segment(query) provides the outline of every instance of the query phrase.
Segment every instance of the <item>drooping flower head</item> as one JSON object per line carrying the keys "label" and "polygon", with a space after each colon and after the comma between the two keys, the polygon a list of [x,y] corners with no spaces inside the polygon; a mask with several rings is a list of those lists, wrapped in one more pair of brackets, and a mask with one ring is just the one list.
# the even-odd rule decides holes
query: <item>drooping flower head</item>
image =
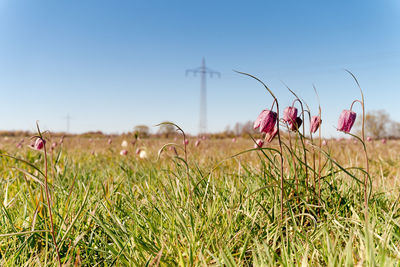
{"label": "drooping flower head", "polygon": [[262,147],[264,143],[265,142],[261,139],[257,139],[255,145],[254,143],[254,148],[262,148]]}
{"label": "drooping flower head", "polygon": [[196,140],[195,145],[195,147],[198,147],[200,144],[200,140]]}
{"label": "drooping flower head", "polygon": [[298,111],[297,108],[293,107],[286,107],[283,114],[283,120],[290,124],[296,121]]}
{"label": "drooping flower head", "polygon": [[368,142],[371,142],[372,141],[372,137],[368,136],[367,139]]}
{"label": "drooping flower head", "polygon": [[183,143],[184,145],[188,145],[189,144],[189,140],[188,139],[184,139]]}
{"label": "drooping flower head", "polygon": [[341,131],[348,133],[349,133],[356,119],[356,113],[350,110],[343,110],[339,118],[338,125],[338,130]]}
{"label": "drooping flower head", "polygon": [[32,147],[37,150],[39,150],[43,149],[43,148],[45,144],[45,140],[41,138],[37,138],[33,146]]}
{"label": "drooping flower head", "polygon": [[268,133],[272,131],[273,131],[275,125],[277,120],[277,113],[267,109],[266,109],[262,111],[257,118],[254,124],[254,129],[255,129],[259,128],[260,132]]}
{"label": "drooping flower head", "polygon": [[321,117],[319,116],[313,116],[311,119],[310,131],[313,133],[315,133],[318,129],[320,127],[321,121]]}
{"label": "drooping flower head", "polygon": [[127,150],[121,150],[120,153],[120,155],[125,156],[129,153],[128,152]]}
{"label": "drooping flower head", "polygon": [[294,122],[289,123],[290,127],[292,128],[289,128],[293,131],[297,131],[300,127],[302,124],[302,119],[299,117],[297,117]]}
{"label": "drooping flower head", "polygon": [[273,140],[276,135],[277,135],[278,131],[277,127],[275,126],[272,132],[266,134],[266,141],[269,143]]}

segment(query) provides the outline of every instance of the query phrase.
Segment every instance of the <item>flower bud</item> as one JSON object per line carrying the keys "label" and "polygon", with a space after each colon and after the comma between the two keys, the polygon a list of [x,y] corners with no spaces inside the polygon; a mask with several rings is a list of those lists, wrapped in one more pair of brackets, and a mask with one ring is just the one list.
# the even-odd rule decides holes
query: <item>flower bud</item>
{"label": "flower bud", "polygon": [[338,125],[338,130],[341,131],[349,133],[356,119],[356,113],[350,110],[343,110],[339,118]]}
{"label": "flower bud", "polygon": [[318,129],[319,128],[321,123],[321,119],[320,116],[314,116],[311,118],[311,122],[310,131],[313,133],[315,133]]}
{"label": "flower bud", "polygon": [[127,150],[121,150],[120,153],[120,155],[125,156],[129,153],[128,152]]}

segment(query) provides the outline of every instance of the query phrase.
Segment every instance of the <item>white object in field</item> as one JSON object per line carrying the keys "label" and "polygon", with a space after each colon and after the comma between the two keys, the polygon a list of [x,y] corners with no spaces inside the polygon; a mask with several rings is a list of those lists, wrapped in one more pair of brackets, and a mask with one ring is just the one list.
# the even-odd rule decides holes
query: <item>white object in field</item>
{"label": "white object in field", "polygon": [[121,144],[122,147],[127,147],[128,146],[128,142],[125,140],[123,140]]}
{"label": "white object in field", "polygon": [[145,150],[141,150],[139,154],[139,157],[142,159],[146,159],[147,158],[147,154]]}

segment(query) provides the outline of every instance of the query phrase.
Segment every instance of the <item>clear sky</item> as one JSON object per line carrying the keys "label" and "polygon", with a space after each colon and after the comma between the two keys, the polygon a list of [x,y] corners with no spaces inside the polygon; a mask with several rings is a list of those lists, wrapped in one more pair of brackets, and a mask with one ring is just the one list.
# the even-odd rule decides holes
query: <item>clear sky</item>
{"label": "clear sky", "polygon": [[255,119],[261,110],[270,107],[272,99],[259,84],[232,71],[234,69],[251,73],[265,81],[279,98],[282,107],[290,104],[293,98],[283,85],[282,80],[305,100],[313,111],[317,113],[317,103],[312,84],[317,87],[321,101],[325,136],[336,135],[335,127],[341,110],[349,107],[353,99],[359,97],[359,91],[343,68],[350,69],[358,78],[365,92],[367,110],[386,109],[393,119],[400,121],[400,9],[399,0],[372,1],[368,0],[324,1],[316,0],[294,1],[170,1],[130,1],[70,0],[66,1],[40,0],[0,0],[0,77],[1,103],[0,130],[34,130],[36,119],[45,130],[62,131],[66,129],[65,115],[71,115],[71,132],[101,130],[107,133],[130,132],[135,125],[144,124],[151,126],[166,120],[174,121],[189,133],[197,133],[199,121],[200,77],[185,77],[185,69],[199,66],[204,56],[209,67],[221,72],[222,78],[208,80],[208,129],[213,132],[224,130],[227,125]]}

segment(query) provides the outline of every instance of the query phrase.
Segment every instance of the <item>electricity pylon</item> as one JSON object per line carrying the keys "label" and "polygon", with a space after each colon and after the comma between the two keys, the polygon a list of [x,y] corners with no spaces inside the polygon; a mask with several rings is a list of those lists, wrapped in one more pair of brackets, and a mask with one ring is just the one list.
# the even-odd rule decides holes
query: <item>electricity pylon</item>
{"label": "electricity pylon", "polygon": [[186,70],[186,76],[190,73],[196,74],[200,73],[201,77],[201,82],[200,103],[200,111],[199,130],[199,134],[203,134],[207,133],[207,105],[206,84],[206,79],[208,74],[211,78],[215,75],[219,77],[221,76],[221,74],[206,67],[205,58],[203,57],[201,66],[197,68],[191,69]]}

